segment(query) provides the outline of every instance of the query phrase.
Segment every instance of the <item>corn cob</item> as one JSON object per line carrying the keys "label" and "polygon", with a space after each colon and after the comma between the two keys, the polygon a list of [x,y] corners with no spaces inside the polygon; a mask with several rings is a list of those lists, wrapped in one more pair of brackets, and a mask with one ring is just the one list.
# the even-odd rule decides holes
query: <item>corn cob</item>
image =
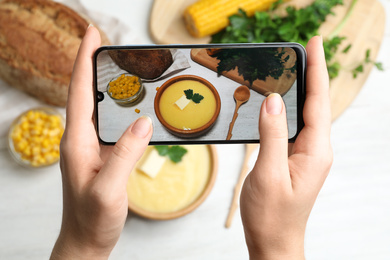
{"label": "corn cob", "polygon": [[257,11],[263,11],[269,9],[272,4],[278,0],[200,0],[186,8],[184,12],[184,19],[187,29],[192,36],[200,38],[206,36],[214,34],[226,27],[229,23],[229,17],[238,12],[239,9],[243,9],[247,14],[248,16],[252,16]]}

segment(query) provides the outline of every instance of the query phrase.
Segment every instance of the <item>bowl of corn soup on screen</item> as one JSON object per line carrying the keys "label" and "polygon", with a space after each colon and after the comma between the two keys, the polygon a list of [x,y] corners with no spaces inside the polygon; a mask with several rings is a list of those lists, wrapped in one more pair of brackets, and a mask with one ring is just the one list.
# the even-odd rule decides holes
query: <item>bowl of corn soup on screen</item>
{"label": "bowl of corn soup on screen", "polygon": [[166,129],[173,134],[182,137],[194,137],[202,135],[211,129],[219,115],[221,107],[221,103],[219,95],[214,86],[208,81],[201,77],[194,75],[181,75],[166,81],[158,90],[154,102],[154,107],[157,118]]}

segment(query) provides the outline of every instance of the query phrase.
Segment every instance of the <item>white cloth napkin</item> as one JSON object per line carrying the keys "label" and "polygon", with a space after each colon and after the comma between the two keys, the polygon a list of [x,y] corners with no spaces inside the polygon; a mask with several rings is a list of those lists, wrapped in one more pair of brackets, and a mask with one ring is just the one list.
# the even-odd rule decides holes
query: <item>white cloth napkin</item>
{"label": "white cloth napkin", "polygon": [[84,15],[92,20],[93,24],[98,26],[107,36],[113,45],[119,45],[135,43],[140,42],[135,34],[131,33],[131,28],[127,25],[116,18],[108,16],[103,13],[98,12],[89,10],[78,0],[57,0],[57,2],[61,3],[71,8],[80,14]]}
{"label": "white cloth napkin", "polygon": [[[6,149],[8,138],[8,129],[14,119],[23,112],[32,108],[44,106],[48,106],[48,105],[25,93],[10,86],[0,79],[0,149]],[[135,36],[130,27],[114,17],[110,17],[102,13],[94,11],[91,11],[84,7],[79,0],[58,0],[57,2],[64,4],[81,14],[91,18],[94,24],[104,31],[112,44],[118,45],[123,44],[136,44],[140,42],[136,35]],[[55,108],[65,116],[65,109],[56,107]]]}
{"label": "white cloth napkin", "polygon": [[[102,92],[106,92],[107,85],[112,79],[120,75],[128,72],[119,68],[116,64],[112,61],[107,52],[100,52],[97,59],[98,66],[97,68],[98,90]],[[161,80],[168,76],[169,76],[190,67],[190,65],[187,59],[184,54],[180,51],[176,50],[171,50],[173,61],[172,65],[160,76],[157,78],[152,80],[148,80],[140,79],[144,82],[153,82]]]}

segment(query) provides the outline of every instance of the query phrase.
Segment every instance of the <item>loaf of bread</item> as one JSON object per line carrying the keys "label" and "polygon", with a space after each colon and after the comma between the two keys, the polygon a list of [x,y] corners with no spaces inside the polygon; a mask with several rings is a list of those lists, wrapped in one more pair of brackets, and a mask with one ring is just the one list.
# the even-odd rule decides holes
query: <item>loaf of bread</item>
{"label": "loaf of bread", "polygon": [[144,79],[154,79],[160,76],[172,65],[173,61],[172,55],[169,50],[162,49],[160,50],[111,50],[108,52],[110,56],[117,65],[122,69],[127,71],[132,74],[136,75]]}
{"label": "loaf of bread", "polygon": [[[2,0],[0,4],[0,77],[9,84],[32,95],[49,104],[60,106],[65,106],[74,62],[82,39],[90,22],[66,6],[49,0]],[[103,44],[110,44],[103,33],[102,38]]]}

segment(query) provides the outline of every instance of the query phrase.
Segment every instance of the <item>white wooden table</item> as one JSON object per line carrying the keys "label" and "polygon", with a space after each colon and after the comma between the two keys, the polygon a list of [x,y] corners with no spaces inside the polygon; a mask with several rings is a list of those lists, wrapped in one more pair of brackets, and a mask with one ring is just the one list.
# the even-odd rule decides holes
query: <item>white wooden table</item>
{"label": "white wooden table", "polygon": [[[306,259],[390,259],[390,99],[390,23],[388,19],[385,35],[378,60],[384,62],[385,72],[372,71],[368,80],[359,95],[348,109],[332,125],[332,142],[335,158],[331,172],[317,200],[308,223],[306,241]],[[121,237],[110,259],[187,259],[247,259],[247,253],[242,226],[238,211],[230,229],[225,229],[224,224],[243,158],[244,145],[221,145],[217,147],[220,164],[216,183],[209,197],[196,211],[182,218],[170,221],[152,221],[133,216],[129,216]],[[1,81],[0,89],[0,259],[47,259],[60,229],[62,206],[61,176],[58,164],[35,172],[21,168],[13,161],[7,150],[6,142],[8,126],[19,113],[40,103],[20,92],[8,87]],[[88,8],[117,17],[132,28],[132,37],[140,43],[151,43],[148,33],[148,19],[152,0],[126,1],[102,1],[82,0],[83,4]],[[386,9],[386,13],[390,15],[390,0],[381,0]]]}

